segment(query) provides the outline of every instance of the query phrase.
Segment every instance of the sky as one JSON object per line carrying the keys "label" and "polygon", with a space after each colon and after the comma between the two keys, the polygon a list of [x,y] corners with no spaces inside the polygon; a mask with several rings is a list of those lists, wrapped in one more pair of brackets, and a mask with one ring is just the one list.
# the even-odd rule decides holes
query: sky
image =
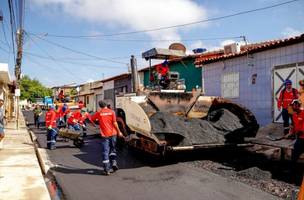
{"label": "sky", "polygon": [[[136,56],[138,69],[149,66],[147,62],[140,57],[142,53],[154,47],[167,48],[171,43],[180,42],[185,45],[189,54],[196,48],[205,48],[210,51],[220,48],[224,45],[234,42],[242,42],[241,36],[245,36],[248,43],[252,43],[295,36],[304,33],[304,0],[300,0],[274,8],[196,24],[161,30],[135,33],[134,32],[172,26],[221,17],[249,10],[265,7],[284,2],[289,0],[253,0],[249,1],[239,0],[139,0],[25,0],[24,23],[25,36],[24,34],[23,58],[21,67],[22,73],[39,80],[46,86],[57,86],[67,84],[79,84],[102,79],[128,72],[131,54]],[[0,0],[0,8],[3,14],[3,22],[0,22],[0,63],[9,63],[10,70],[13,77],[14,61],[9,16],[8,1]],[[14,15],[19,16],[17,11]]]}

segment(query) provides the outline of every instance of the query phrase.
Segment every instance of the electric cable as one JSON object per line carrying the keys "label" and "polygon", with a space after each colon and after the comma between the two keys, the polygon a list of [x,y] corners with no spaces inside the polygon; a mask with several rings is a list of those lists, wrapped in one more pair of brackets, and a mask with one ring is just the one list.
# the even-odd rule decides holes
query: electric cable
{"label": "electric cable", "polygon": [[293,3],[302,0],[289,0],[291,1],[286,1],[281,3],[273,4],[272,5],[254,9],[237,12],[235,13],[222,16],[210,18],[202,20],[181,24],[169,26],[154,28],[139,30],[127,32],[114,33],[110,34],[106,34],[86,35],[65,35],[47,34],[48,37],[67,38],[88,38],[101,37],[105,37],[123,35],[127,35],[134,34],[151,32],[169,29],[175,28],[184,27],[197,24],[205,23],[207,22],[220,20],[229,18],[250,13],[255,12],[261,11],[277,7]]}
{"label": "electric cable", "polygon": [[66,67],[60,64],[60,63],[56,61],[56,59],[51,56],[47,51],[42,48],[29,36],[29,40],[30,38],[34,44],[43,52],[54,62],[62,67],[63,71],[64,70],[69,74],[73,75],[75,79],[76,76],[76,78],[84,80],[82,77],[78,76],[73,72],[70,70],[66,68],[64,68]]}
{"label": "electric cable", "polygon": [[[127,63],[122,62],[109,59],[93,55],[89,54],[88,53],[77,50],[75,50],[69,47],[64,46],[55,42],[47,40],[46,39],[39,36],[35,34],[30,34],[32,35],[33,35],[41,40],[42,40],[48,43],[61,48],[78,54],[87,56],[88,57],[96,58],[97,60],[101,60],[114,63],[122,64],[127,65]],[[27,35],[29,35],[29,33],[26,32]]]}

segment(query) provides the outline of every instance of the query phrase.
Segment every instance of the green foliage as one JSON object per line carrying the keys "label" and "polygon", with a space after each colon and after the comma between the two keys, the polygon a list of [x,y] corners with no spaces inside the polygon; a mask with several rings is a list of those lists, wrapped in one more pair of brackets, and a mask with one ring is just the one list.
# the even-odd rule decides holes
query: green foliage
{"label": "green foliage", "polygon": [[49,88],[47,88],[41,84],[38,80],[34,79],[32,79],[28,76],[26,75],[21,79],[20,83],[21,95],[20,99],[22,100],[26,99],[32,102],[36,102],[35,98],[42,98],[46,96],[52,96],[52,90]]}
{"label": "green foliage", "polygon": [[74,87],[72,90],[71,88],[70,95],[73,96],[74,96],[78,94],[76,89]]}

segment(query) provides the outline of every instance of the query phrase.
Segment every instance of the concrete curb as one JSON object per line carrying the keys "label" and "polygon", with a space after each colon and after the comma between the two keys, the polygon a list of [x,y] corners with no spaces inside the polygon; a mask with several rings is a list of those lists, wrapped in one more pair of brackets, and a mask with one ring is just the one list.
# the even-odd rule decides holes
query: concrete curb
{"label": "concrete curb", "polygon": [[[66,199],[66,195],[62,191],[62,187],[58,182],[54,173],[51,169],[55,167],[56,167],[56,165],[52,163],[49,157],[45,148],[41,148],[38,146],[40,146],[36,136],[33,132],[34,131],[30,130],[27,126],[27,130],[31,138],[40,167],[42,174],[44,175],[46,184],[49,191],[49,193],[52,199]],[[59,191],[60,189],[61,193],[58,197],[58,193],[54,192],[56,190]],[[56,186],[54,188],[54,184],[55,182]]]}
{"label": "concrete curb", "polygon": [[30,136],[33,143],[36,155],[41,169],[43,175],[47,175],[49,171],[54,165],[50,160],[45,149],[39,147],[39,143],[36,136],[30,128],[28,127],[29,123],[27,120],[23,120],[25,121],[26,128]]}
{"label": "concrete curb", "polygon": [[50,160],[45,149],[43,148],[39,148],[39,145],[37,141],[37,137],[35,135],[32,131],[28,129],[28,131],[31,137],[34,147],[36,154],[41,170],[44,176],[45,175],[50,171],[48,170],[54,166]]}

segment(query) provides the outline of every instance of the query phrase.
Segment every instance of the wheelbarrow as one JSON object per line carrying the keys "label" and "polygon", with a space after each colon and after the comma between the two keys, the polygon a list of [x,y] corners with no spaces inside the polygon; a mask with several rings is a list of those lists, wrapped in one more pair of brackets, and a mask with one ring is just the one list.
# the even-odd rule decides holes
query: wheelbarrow
{"label": "wheelbarrow", "polygon": [[82,134],[80,130],[79,131],[71,129],[65,128],[60,128],[58,134],[61,137],[65,139],[68,139],[73,140],[73,144],[78,148],[81,148],[84,144],[84,140],[82,136]]}

